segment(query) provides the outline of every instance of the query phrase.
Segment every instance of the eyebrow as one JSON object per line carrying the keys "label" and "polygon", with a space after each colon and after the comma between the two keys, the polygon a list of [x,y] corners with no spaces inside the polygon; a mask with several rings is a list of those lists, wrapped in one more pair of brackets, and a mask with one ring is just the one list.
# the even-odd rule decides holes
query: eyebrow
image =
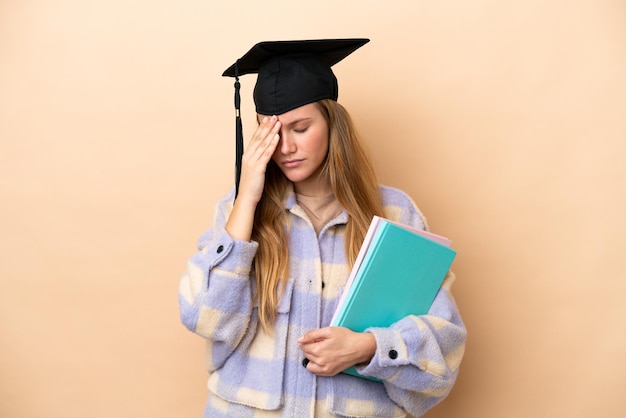
{"label": "eyebrow", "polygon": [[287,124],[285,126],[292,127],[298,124],[299,123],[311,120],[313,118],[309,117],[305,117],[303,118],[299,118],[292,121]]}

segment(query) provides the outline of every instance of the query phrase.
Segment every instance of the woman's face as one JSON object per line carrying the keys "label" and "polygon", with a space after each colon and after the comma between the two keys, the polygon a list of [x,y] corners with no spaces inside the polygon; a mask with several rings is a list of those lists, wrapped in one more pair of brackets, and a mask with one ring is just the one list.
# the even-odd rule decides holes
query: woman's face
{"label": "woman's face", "polygon": [[278,119],[281,123],[279,143],[272,157],[274,161],[280,168],[284,174],[294,185],[296,192],[311,196],[320,195],[326,195],[329,190],[328,180],[320,178],[319,174],[327,156],[329,145],[328,124],[316,104],[311,103],[279,115]]}

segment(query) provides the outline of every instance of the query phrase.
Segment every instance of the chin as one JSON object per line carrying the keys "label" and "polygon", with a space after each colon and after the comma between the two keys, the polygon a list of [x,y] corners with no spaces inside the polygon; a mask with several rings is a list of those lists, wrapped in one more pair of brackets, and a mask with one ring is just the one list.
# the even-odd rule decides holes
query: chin
{"label": "chin", "polygon": [[307,178],[308,177],[296,176],[286,176],[289,181],[293,183],[299,183],[306,180]]}
{"label": "chin", "polygon": [[290,181],[293,183],[297,183],[306,180],[311,176],[303,174],[302,173],[293,171],[285,170],[284,172],[283,170],[283,175]]}

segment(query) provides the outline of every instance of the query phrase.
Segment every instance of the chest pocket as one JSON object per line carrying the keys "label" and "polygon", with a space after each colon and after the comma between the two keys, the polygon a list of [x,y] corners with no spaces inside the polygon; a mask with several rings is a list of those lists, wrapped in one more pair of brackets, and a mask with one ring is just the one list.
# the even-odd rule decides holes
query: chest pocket
{"label": "chest pocket", "polygon": [[220,369],[216,370],[210,377],[208,383],[209,390],[221,398],[229,402],[245,405],[255,408],[269,410],[279,409],[284,403],[283,386],[286,357],[288,322],[293,290],[293,281],[289,280],[287,284],[283,295],[278,305],[276,321],[270,333],[266,333],[262,328],[258,320],[258,303],[254,302],[250,327],[238,347]]}

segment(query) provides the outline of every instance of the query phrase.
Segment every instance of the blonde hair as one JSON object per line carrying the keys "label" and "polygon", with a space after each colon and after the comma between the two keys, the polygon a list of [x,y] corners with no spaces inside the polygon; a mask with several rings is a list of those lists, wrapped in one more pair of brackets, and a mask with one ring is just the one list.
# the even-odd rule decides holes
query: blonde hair
{"label": "blonde hair", "polygon": [[[346,258],[349,265],[353,265],[370,223],[374,215],[383,216],[383,204],[374,170],[360,142],[348,112],[339,104],[332,100],[323,100],[315,103],[327,122],[329,133],[329,150],[320,175],[328,177],[334,195],[349,215],[344,237]],[[257,206],[252,234],[252,239],[259,243],[254,262],[259,319],[264,331],[269,331],[276,318],[278,303],[286,285],[289,272],[289,260],[287,234],[288,218],[283,204],[288,181],[274,161],[270,161],[267,168],[264,193]]]}

